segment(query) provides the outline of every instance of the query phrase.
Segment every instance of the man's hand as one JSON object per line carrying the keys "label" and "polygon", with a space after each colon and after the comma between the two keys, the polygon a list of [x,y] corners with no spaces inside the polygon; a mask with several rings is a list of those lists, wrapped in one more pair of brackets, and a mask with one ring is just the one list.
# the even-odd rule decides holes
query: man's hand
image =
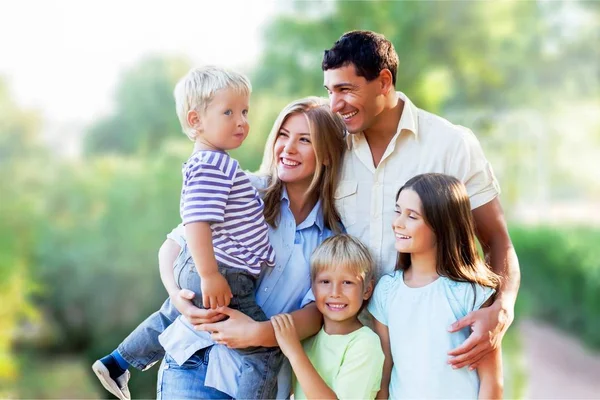
{"label": "man's hand", "polygon": [[203,298],[203,306],[206,308],[215,309],[219,307],[224,307],[229,305],[232,297],[233,297],[231,290],[227,281],[218,271],[216,271],[209,274],[201,276],[201,290]]}
{"label": "man's hand", "polygon": [[226,307],[221,307],[216,309],[217,312],[229,317],[226,321],[204,324],[195,327],[196,330],[211,332],[211,338],[218,344],[222,344],[230,348],[242,348],[255,347],[260,323],[255,321],[251,318],[239,311]]}
{"label": "man's hand", "polygon": [[194,292],[186,289],[181,289],[176,295],[171,297],[171,301],[178,311],[192,324],[196,326],[203,324],[212,323],[225,319],[227,316],[216,311],[212,310],[207,310],[196,307],[191,301],[195,296]]}
{"label": "man's hand", "polygon": [[282,352],[290,359],[296,354],[303,351],[303,349],[296,330],[292,316],[286,313],[273,316],[271,320],[277,341]]}
{"label": "man's hand", "polygon": [[476,369],[482,359],[495,349],[499,347],[506,331],[512,322],[514,317],[514,309],[511,307],[503,307],[500,301],[496,300],[490,307],[484,308],[472,312],[450,326],[449,331],[454,332],[469,326],[471,327],[472,333],[463,344],[447,353],[451,358],[447,361],[451,366],[456,369],[464,367],[468,365],[470,370]]}

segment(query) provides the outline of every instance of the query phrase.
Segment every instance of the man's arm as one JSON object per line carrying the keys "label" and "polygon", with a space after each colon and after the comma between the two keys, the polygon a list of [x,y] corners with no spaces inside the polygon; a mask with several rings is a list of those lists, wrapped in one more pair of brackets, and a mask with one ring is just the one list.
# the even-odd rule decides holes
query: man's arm
{"label": "man's arm", "polygon": [[455,368],[460,368],[469,365],[471,369],[477,368],[479,362],[489,353],[500,346],[503,336],[514,319],[514,307],[520,282],[520,273],[518,259],[509,236],[501,205],[497,197],[486,204],[473,210],[473,215],[476,227],[476,233],[490,266],[502,279],[495,302],[489,307],[472,312],[451,326],[449,331],[454,332],[469,326],[474,330],[471,336],[460,346],[448,353],[452,358],[448,362]]}
{"label": "man's arm", "polygon": [[486,260],[490,265],[493,271],[502,277],[501,285],[495,303],[503,303],[512,310],[515,304],[520,283],[520,271],[517,256],[513,246],[509,235],[502,208],[497,197],[494,200],[474,210],[473,215],[476,227],[476,233],[485,254]]}

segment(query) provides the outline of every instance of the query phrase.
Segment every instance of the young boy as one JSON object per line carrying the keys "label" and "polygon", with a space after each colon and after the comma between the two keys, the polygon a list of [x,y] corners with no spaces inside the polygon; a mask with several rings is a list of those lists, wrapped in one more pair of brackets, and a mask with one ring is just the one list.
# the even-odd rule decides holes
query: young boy
{"label": "young boy", "polygon": [[[223,305],[237,309],[257,321],[268,320],[254,299],[257,278],[262,268],[274,266],[274,252],[268,240],[268,228],[263,216],[263,202],[236,161],[225,152],[239,147],[248,134],[249,126],[247,119],[251,89],[249,81],[242,74],[215,67],[209,66],[191,70],[177,85],[174,92],[177,112],[183,131],[195,142],[193,154],[184,165],[180,212],[191,257],[177,273],[180,287],[195,292],[194,302],[197,306],[214,309]],[[254,348],[241,350],[244,364],[236,398],[274,398],[277,390],[276,377],[283,358],[278,348]],[[212,344],[207,333],[196,332],[188,321],[181,316],[159,336],[160,343],[168,354],[181,366],[198,351]],[[110,383],[120,381],[114,377],[128,365],[116,351],[94,363],[94,370],[105,387],[113,393],[118,392]]]}
{"label": "young boy", "polygon": [[373,292],[373,262],[366,247],[359,241],[351,236],[343,234],[326,239],[315,251],[310,259],[312,287],[317,307],[323,315],[324,321],[323,327],[317,335],[300,343],[290,314],[281,314],[271,318],[277,340],[282,351],[291,363],[296,379],[294,390],[294,399],[316,398],[347,399],[351,398],[374,399],[380,388],[384,356],[378,336],[358,320],[358,315]]}

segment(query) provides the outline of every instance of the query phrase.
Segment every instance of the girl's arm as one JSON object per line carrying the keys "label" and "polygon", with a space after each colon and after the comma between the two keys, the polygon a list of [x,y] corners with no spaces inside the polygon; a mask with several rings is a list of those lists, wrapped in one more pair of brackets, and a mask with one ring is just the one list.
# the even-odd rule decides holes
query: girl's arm
{"label": "girl's arm", "polygon": [[276,338],[280,348],[284,354],[289,360],[297,380],[305,394],[307,399],[337,399],[336,393],[326,384],[314,367],[304,351],[297,334],[292,316],[288,314],[281,314],[272,317],[271,320]]}
{"label": "girl's arm", "polygon": [[376,397],[378,399],[389,399],[389,386],[391,378],[391,373],[393,365],[389,336],[389,331],[388,327],[380,322],[375,318],[373,318],[374,324],[374,330],[380,338],[382,349],[385,357],[383,366],[383,370],[381,384],[381,388]]}
{"label": "girl's arm", "polygon": [[477,371],[480,381],[479,399],[503,399],[503,378],[502,363],[501,348],[499,347],[489,354],[481,361]]}

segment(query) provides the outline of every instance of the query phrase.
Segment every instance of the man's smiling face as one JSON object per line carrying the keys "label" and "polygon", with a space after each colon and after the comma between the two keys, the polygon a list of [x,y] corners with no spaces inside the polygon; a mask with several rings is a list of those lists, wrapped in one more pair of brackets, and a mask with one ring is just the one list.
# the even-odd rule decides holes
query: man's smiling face
{"label": "man's smiling face", "polygon": [[383,110],[383,101],[382,84],[379,78],[368,82],[364,77],[356,75],[356,70],[353,64],[349,64],[340,68],[324,70],[324,85],[329,95],[331,109],[342,117],[349,133],[357,133],[367,130],[377,122],[377,117]]}

